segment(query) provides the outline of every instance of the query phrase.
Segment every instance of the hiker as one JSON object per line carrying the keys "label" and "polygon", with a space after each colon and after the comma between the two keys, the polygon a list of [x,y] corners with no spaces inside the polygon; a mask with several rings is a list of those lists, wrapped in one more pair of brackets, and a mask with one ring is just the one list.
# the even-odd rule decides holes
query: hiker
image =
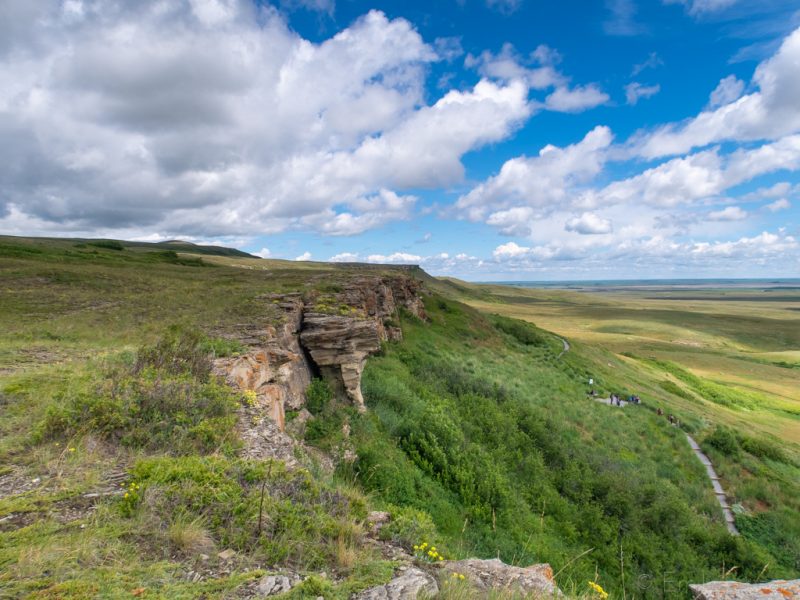
{"label": "hiker", "polygon": [[657,409],[657,415],[659,416],[663,416],[663,411],[660,407],[658,408]]}

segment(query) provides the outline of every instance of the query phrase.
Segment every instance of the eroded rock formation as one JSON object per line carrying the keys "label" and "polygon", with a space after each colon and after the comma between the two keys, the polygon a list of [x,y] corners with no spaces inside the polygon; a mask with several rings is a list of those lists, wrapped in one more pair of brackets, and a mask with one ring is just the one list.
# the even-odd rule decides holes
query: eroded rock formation
{"label": "eroded rock formation", "polygon": [[456,573],[464,575],[474,589],[482,594],[501,591],[526,596],[554,598],[563,597],[554,580],[553,572],[549,564],[537,564],[526,567],[517,567],[508,565],[497,559],[468,559],[457,561],[447,561],[442,567],[445,572]]}
{"label": "eroded rock formation", "polygon": [[[341,398],[347,398],[361,410],[365,407],[360,387],[361,375],[368,356],[378,351],[383,341],[402,339],[402,332],[395,321],[401,308],[422,319],[426,319],[420,282],[407,276],[364,276],[350,281],[333,294],[310,293],[304,298],[299,294],[270,295],[262,298],[270,307],[277,310],[279,324],[260,331],[242,331],[239,339],[249,348],[242,356],[216,359],[215,370],[241,391],[253,393],[246,411],[248,420],[241,432],[247,446],[245,454],[253,454],[261,443],[260,439],[275,429],[263,423],[259,430],[258,418],[269,418],[282,433],[285,429],[285,410],[301,410],[306,402],[305,393],[313,375],[318,372],[328,380]],[[286,454],[288,443],[281,445],[280,454]]]}
{"label": "eroded rock formation", "polygon": [[782,600],[793,599],[800,600],[800,580],[777,580],[765,583],[750,584],[728,581],[720,581],[688,586],[696,600]]}

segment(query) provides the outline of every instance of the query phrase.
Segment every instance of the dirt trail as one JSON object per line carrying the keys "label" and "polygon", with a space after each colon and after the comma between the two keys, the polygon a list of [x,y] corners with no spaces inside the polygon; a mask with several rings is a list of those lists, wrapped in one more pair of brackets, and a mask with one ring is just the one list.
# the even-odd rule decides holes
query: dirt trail
{"label": "dirt trail", "polygon": [[559,338],[563,345],[563,350],[558,354],[557,358],[561,358],[562,355],[570,350],[570,346],[569,342],[565,339],[563,338]]}

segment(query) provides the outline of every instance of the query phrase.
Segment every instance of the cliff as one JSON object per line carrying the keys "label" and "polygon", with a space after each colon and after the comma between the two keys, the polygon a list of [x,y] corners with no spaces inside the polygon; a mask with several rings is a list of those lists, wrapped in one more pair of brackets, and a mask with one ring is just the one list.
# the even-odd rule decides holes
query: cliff
{"label": "cliff", "polygon": [[402,339],[402,331],[395,323],[401,309],[420,319],[426,318],[422,296],[425,292],[420,282],[408,276],[367,276],[357,278],[330,293],[311,293],[304,297],[297,293],[268,295],[261,298],[272,308],[278,310],[277,325],[267,327],[262,331],[244,331],[239,339],[249,350],[239,357],[216,359],[215,371],[240,390],[253,393],[251,405],[257,416],[265,416],[273,421],[281,432],[285,430],[285,411],[302,409],[306,401],[305,392],[314,375],[322,375],[330,383],[338,397],[350,401],[360,410],[365,410],[360,387],[361,376],[368,356],[378,351],[384,341]]}

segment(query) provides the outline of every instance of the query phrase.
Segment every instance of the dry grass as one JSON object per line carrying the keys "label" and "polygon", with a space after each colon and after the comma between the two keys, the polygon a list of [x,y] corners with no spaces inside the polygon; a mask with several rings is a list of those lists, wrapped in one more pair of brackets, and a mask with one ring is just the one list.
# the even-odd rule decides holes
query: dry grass
{"label": "dry grass", "polygon": [[197,518],[191,519],[184,516],[178,516],[170,525],[167,533],[170,543],[174,545],[178,550],[187,555],[193,555],[210,552],[214,547],[214,542],[204,525],[202,519]]}

